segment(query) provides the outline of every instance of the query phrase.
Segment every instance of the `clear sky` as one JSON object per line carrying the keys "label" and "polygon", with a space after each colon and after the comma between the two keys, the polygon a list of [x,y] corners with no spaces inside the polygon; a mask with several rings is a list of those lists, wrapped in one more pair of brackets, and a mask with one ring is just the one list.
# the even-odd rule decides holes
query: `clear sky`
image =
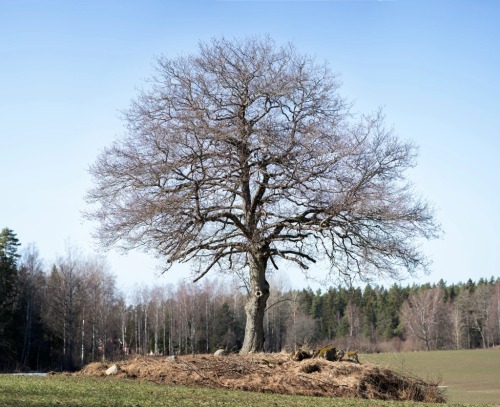
{"label": "clear sky", "polygon": [[[293,42],[299,50],[329,64],[342,78],[341,94],[356,102],[354,110],[367,113],[384,106],[387,123],[393,125],[400,137],[414,141],[420,147],[419,166],[408,174],[419,192],[434,204],[445,233],[442,239],[425,244],[423,249],[433,261],[430,274],[418,280],[436,282],[442,278],[449,283],[500,275],[500,2],[475,0],[316,1],[188,0],[80,0],[0,0],[0,227],[13,228],[22,244],[35,242],[49,267],[57,256],[63,255],[68,241],[89,253],[97,249],[90,235],[93,225],[82,219],[81,212],[85,207],[84,196],[91,182],[87,169],[100,150],[125,131],[120,116],[151,72],[154,57],[163,54],[171,57],[196,52],[198,41],[222,36],[269,35],[278,43]],[[124,256],[111,251],[107,258],[121,288],[140,284],[175,282],[185,272],[183,268],[154,281],[155,262],[153,257],[134,252]],[[309,285],[294,274],[291,283],[296,289]]]}

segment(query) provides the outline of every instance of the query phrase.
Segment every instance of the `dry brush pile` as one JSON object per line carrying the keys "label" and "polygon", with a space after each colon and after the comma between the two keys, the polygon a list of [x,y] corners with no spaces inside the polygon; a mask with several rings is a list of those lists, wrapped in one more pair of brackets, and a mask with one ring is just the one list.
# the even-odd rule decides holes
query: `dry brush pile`
{"label": "dry brush pile", "polygon": [[[172,385],[203,386],[228,389],[284,394],[333,397],[430,402],[445,402],[442,392],[435,383],[427,383],[417,378],[404,376],[389,369],[369,364],[358,364],[340,361],[332,362],[321,359],[309,359],[299,362],[291,360],[288,354],[231,355],[220,357],[209,355],[180,356],[173,358],[137,357],[116,363],[117,368],[116,377],[131,378]],[[92,363],[76,374],[86,376],[106,376],[106,371],[112,364]]]}

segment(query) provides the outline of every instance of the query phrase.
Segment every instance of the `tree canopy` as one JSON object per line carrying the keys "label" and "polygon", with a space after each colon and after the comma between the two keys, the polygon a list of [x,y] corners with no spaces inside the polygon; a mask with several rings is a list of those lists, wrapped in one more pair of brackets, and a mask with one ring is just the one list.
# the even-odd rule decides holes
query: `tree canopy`
{"label": "tree canopy", "polygon": [[20,244],[18,240],[14,231],[8,228],[3,228],[0,234],[0,259],[13,265],[15,265],[19,256],[17,253],[17,249]]}
{"label": "tree canopy", "polygon": [[160,56],[148,87],[139,94],[125,115],[127,134],[102,152],[90,170],[96,183],[86,196],[92,207],[87,216],[99,221],[98,237],[105,246],[119,245],[124,248],[143,248],[165,258],[165,270],[176,262],[190,262],[195,268],[197,280],[213,269],[240,271],[248,268],[249,292],[244,352],[262,350],[264,341],[262,323],[269,290],[266,274],[268,264],[278,269],[280,262],[293,262],[305,271],[315,261],[327,259],[330,265],[329,272],[366,280],[373,276],[398,277],[402,271],[413,273],[426,267],[427,261],[419,249],[419,238],[433,238],[440,232],[428,203],[416,196],[404,172],[415,165],[416,149],[413,144],[401,141],[385,124],[382,113],[356,117],[338,91],[340,84],[328,67],[299,52],[290,44],[279,47],[270,39],[253,37],[242,40],[215,39],[207,43],[200,43],[198,54],[172,59]]}

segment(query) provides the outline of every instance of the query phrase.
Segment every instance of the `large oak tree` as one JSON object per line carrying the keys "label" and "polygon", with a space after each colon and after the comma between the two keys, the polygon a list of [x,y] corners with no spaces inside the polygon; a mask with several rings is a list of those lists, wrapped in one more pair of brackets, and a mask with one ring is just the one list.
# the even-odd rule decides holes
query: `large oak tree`
{"label": "large oak tree", "polygon": [[197,280],[213,269],[247,271],[250,290],[246,307],[247,323],[242,353],[260,351],[264,346],[263,319],[269,292],[266,274],[268,267],[279,267],[280,262],[292,262],[305,270],[318,260],[329,260],[329,272],[364,279],[374,276],[398,277],[402,271],[413,273],[426,266],[426,260],[419,249],[420,238],[433,238],[439,231],[428,204],[415,195],[404,171],[415,165],[416,148],[410,143],[403,142],[385,128],[382,114],[356,117],[338,93],[339,83],[327,66],[297,52],[292,45],[277,47],[270,38],[254,38],[239,40],[216,39],[200,45],[198,54],[173,59],[158,57],[155,73],[125,114],[127,133],[100,154],[90,170],[96,183],[86,197],[92,205],[87,216],[99,222],[98,237],[105,246],[138,247],[154,252],[165,259],[165,270],[177,262],[189,262],[195,269]]}

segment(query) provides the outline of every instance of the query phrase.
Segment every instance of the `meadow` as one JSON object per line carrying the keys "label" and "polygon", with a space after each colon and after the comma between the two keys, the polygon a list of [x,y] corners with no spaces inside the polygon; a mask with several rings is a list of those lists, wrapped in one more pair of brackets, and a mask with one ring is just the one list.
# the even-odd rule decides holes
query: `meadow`
{"label": "meadow", "polygon": [[[239,406],[260,407],[264,406],[285,407],[295,406],[300,407],[312,406],[317,407],[370,407],[384,406],[401,407],[428,407],[437,405],[430,403],[394,402],[382,401],[295,396],[212,389],[199,387],[169,386],[142,381],[114,378],[88,378],[60,375],[41,377],[0,375],[0,405],[7,407],[33,406],[37,407],[60,406],[88,407],[106,406],[142,407],[151,406]],[[446,404],[448,406],[461,407],[467,404]],[[486,405],[474,404],[482,407]]]}
{"label": "meadow", "polygon": [[[142,380],[86,377],[63,374],[57,374],[44,377],[0,375],[0,406],[7,406],[157,406],[299,406],[364,407],[373,406],[412,407],[437,406],[430,403],[400,402],[281,395],[195,387],[163,385]],[[387,366],[424,379],[435,380],[441,379],[441,384],[447,387],[448,403],[440,405],[457,407],[500,406],[500,350],[478,350],[471,351],[416,352],[412,353],[360,355],[361,361]]]}
{"label": "meadow", "polygon": [[446,387],[446,397],[449,402],[472,403],[496,403],[500,406],[500,349],[488,349],[486,350],[470,350],[448,351],[386,353],[361,355],[362,361],[387,366],[407,374],[412,374],[428,381],[440,380],[440,384]]}

